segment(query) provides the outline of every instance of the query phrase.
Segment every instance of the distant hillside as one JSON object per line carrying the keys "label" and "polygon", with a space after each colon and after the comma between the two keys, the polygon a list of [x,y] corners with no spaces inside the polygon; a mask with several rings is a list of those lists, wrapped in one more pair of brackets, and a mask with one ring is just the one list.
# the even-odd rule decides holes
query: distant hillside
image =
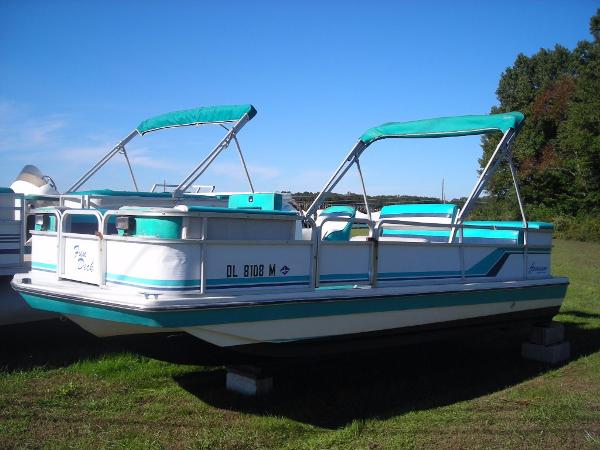
{"label": "distant hillside", "polygon": [[[379,195],[375,196],[368,196],[369,207],[374,211],[380,210],[383,206],[391,204],[418,203],[443,203],[441,199],[436,197],[417,196],[409,195]],[[345,194],[333,193],[329,195],[323,206],[325,207],[333,205],[352,205],[365,212],[364,203],[362,194],[348,192]],[[292,194],[293,199],[302,209],[306,210],[314,200],[318,193],[310,192],[298,192]],[[448,200],[447,203],[453,203],[462,206],[466,198]]]}

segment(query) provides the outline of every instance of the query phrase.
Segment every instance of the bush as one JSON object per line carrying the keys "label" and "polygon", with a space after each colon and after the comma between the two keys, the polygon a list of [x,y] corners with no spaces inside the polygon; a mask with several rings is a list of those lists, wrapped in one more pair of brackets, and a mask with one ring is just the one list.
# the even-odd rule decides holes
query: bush
{"label": "bush", "polygon": [[554,221],[555,229],[555,236],[560,238],[583,241],[593,241],[600,242],[600,216],[579,214],[575,217],[563,216],[556,217]]}

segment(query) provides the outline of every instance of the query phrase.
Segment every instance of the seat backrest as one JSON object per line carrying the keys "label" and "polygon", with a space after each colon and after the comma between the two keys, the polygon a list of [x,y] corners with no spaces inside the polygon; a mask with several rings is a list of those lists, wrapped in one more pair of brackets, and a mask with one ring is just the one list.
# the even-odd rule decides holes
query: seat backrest
{"label": "seat backrest", "polygon": [[388,205],[382,208],[380,215],[380,220],[385,219],[395,219],[412,222],[421,222],[425,224],[421,226],[405,224],[383,224],[381,235],[384,236],[405,239],[424,239],[429,242],[447,242],[449,238],[449,234],[450,228],[443,227],[427,226],[427,223],[452,225],[455,222],[459,209],[455,204],[398,204],[396,205]]}
{"label": "seat backrest", "polygon": [[[321,234],[322,240],[339,241],[346,241],[350,240],[353,221],[356,215],[356,210],[354,207],[346,206],[332,206],[323,210],[318,215],[316,224],[322,227]],[[324,221],[328,217],[336,217],[348,219],[344,221]]]}

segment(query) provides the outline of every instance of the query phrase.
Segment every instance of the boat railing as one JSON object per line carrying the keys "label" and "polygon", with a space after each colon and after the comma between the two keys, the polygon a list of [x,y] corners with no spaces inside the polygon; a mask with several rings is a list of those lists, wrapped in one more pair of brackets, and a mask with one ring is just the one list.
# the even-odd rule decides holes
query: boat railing
{"label": "boat railing", "polygon": [[[41,212],[54,215],[57,223],[56,233],[33,232],[37,235],[53,236],[58,238],[56,265],[58,277],[105,286],[107,273],[106,244],[111,241],[147,243],[155,246],[164,244],[183,245],[197,247],[201,275],[198,289],[204,294],[206,290],[206,268],[207,248],[217,249],[221,246],[268,246],[292,249],[295,244],[305,247],[302,254],[309,258],[310,278],[305,287],[317,288],[322,282],[331,283],[337,280],[323,278],[324,270],[321,266],[324,257],[330,260],[346,251],[364,258],[361,267],[368,268],[368,278],[359,281],[374,286],[380,281],[378,275],[381,270],[379,258],[381,247],[393,252],[396,245],[436,249],[443,247],[456,249],[461,280],[466,279],[465,250],[476,248],[513,248],[522,250],[523,264],[523,279],[528,279],[528,249],[548,248],[552,240],[537,233],[550,234],[550,230],[535,230],[534,239],[519,239],[505,244],[464,242],[464,233],[466,229],[507,230],[523,232],[523,237],[532,232],[528,227],[475,224],[436,223],[386,218],[375,221],[364,218],[325,217],[319,224],[309,218],[298,216],[284,216],[280,218],[290,220],[305,220],[313,230],[310,239],[290,236],[289,240],[211,240],[207,233],[207,223],[212,216],[224,217],[223,214],[180,211],[169,208],[141,208],[137,210],[109,210],[103,214],[97,210],[64,210],[45,208]],[[127,216],[201,218],[202,234],[188,237],[183,226],[177,238],[160,238],[149,236],[118,236],[115,227],[115,216]],[[428,242],[399,239],[386,239],[382,232],[389,225],[449,230],[456,228],[456,242]],[[348,241],[324,240],[322,236],[323,224],[330,222],[347,222],[351,220],[353,224],[364,224],[370,229],[367,237],[363,240],[352,239]],[[86,232],[78,232],[72,228],[73,218],[88,216],[95,218],[82,221],[86,227]],[[241,211],[225,215],[233,219],[255,219],[256,215]],[[267,220],[279,218],[274,215]],[[436,258],[434,254],[425,257]],[[310,252],[305,248],[310,245]]]}
{"label": "boat railing", "polygon": [[[171,188],[175,189],[180,185],[176,184],[155,183],[152,186],[152,187],[150,192],[154,193],[155,192],[173,192],[166,190]],[[216,190],[216,185],[192,185],[188,191],[190,193],[199,194],[202,189],[208,189],[207,193],[212,193]],[[160,188],[162,188],[162,191],[159,191]]]}
{"label": "boat railing", "polygon": [[[103,248],[102,232],[103,216],[99,210],[90,209],[88,210],[66,210],[59,216],[58,233],[59,242],[57,272],[59,278],[65,278],[99,285],[104,284],[106,264]],[[89,216],[96,218],[95,227],[88,227],[92,230],[76,232],[68,227],[73,225],[73,219],[78,217]],[[70,254],[67,258],[67,248],[71,249]]]}
{"label": "boat railing", "polygon": [[[523,249],[523,279],[528,279],[528,254],[530,248],[547,248],[550,243],[530,243],[530,229],[527,223],[519,226],[503,226],[480,224],[450,223],[446,224],[442,223],[430,223],[404,220],[392,218],[384,218],[378,220],[373,234],[377,240],[381,235],[385,225],[399,225],[413,227],[425,227],[438,228],[446,230],[452,230],[451,236],[456,235],[458,242],[453,239],[445,244],[458,246],[460,254],[460,268],[463,279],[465,276],[465,267],[464,246],[491,247],[498,247],[498,244],[464,243],[464,229],[483,230],[491,230],[514,231],[523,232],[523,240],[522,244],[508,244],[504,246]],[[553,233],[549,230],[536,230],[536,233]],[[402,242],[397,243],[402,245]]]}
{"label": "boat railing", "polygon": [[[3,254],[0,258],[0,274],[14,274],[14,268],[20,268],[24,263],[24,248],[27,228],[26,224],[25,205],[25,199],[24,195],[19,193],[8,192],[1,195],[0,208],[0,235],[4,236]],[[19,235],[18,243],[14,240],[15,235]],[[16,261],[14,256],[16,254]]]}
{"label": "boat railing", "polygon": [[[309,222],[314,229],[312,238],[313,256],[314,254],[312,270],[314,283],[312,287],[317,288],[322,282],[320,268],[322,264],[323,252],[321,248],[328,245],[333,247],[346,244],[354,246],[367,246],[369,255],[368,268],[368,275],[367,279],[362,281],[374,285],[376,267],[374,266],[375,262],[375,257],[374,244],[369,242],[374,234],[375,222],[366,218],[354,218],[335,216],[323,216],[318,225],[315,221]],[[324,224],[330,222],[339,222],[346,223],[351,222],[353,227],[356,224],[367,225],[369,232],[367,239],[359,241],[333,241],[324,240],[322,234]]]}
{"label": "boat railing", "polygon": [[[59,250],[61,219],[64,208],[46,207],[32,208],[28,214],[34,217],[34,230],[27,230],[31,236],[26,244],[31,244],[31,263],[32,269],[41,270],[47,272],[52,272],[58,277],[60,272],[59,263]],[[50,216],[54,217],[54,224],[51,223]],[[40,228],[38,231],[35,228]]]}

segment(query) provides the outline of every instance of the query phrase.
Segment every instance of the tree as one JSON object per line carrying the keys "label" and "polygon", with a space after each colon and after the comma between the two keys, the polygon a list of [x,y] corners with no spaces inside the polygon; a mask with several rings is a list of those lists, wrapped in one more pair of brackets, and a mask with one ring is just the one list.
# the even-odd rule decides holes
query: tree
{"label": "tree", "polygon": [[[505,70],[501,76],[496,94],[500,105],[491,108],[492,113],[522,111],[526,116],[526,121],[513,146],[513,154],[524,199],[530,206],[557,214],[575,215],[581,211],[600,211],[600,8],[590,22],[590,31],[595,41],[581,41],[572,52],[559,44],[552,49],[543,49],[532,56],[518,55],[513,65]],[[511,183],[509,170],[503,169],[492,179],[488,190],[496,201],[514,209],[514,203],[508,195]],[[497,134],[482,137],[483,154],[480,161],[481,168],[485,165],[499,141]]]}

